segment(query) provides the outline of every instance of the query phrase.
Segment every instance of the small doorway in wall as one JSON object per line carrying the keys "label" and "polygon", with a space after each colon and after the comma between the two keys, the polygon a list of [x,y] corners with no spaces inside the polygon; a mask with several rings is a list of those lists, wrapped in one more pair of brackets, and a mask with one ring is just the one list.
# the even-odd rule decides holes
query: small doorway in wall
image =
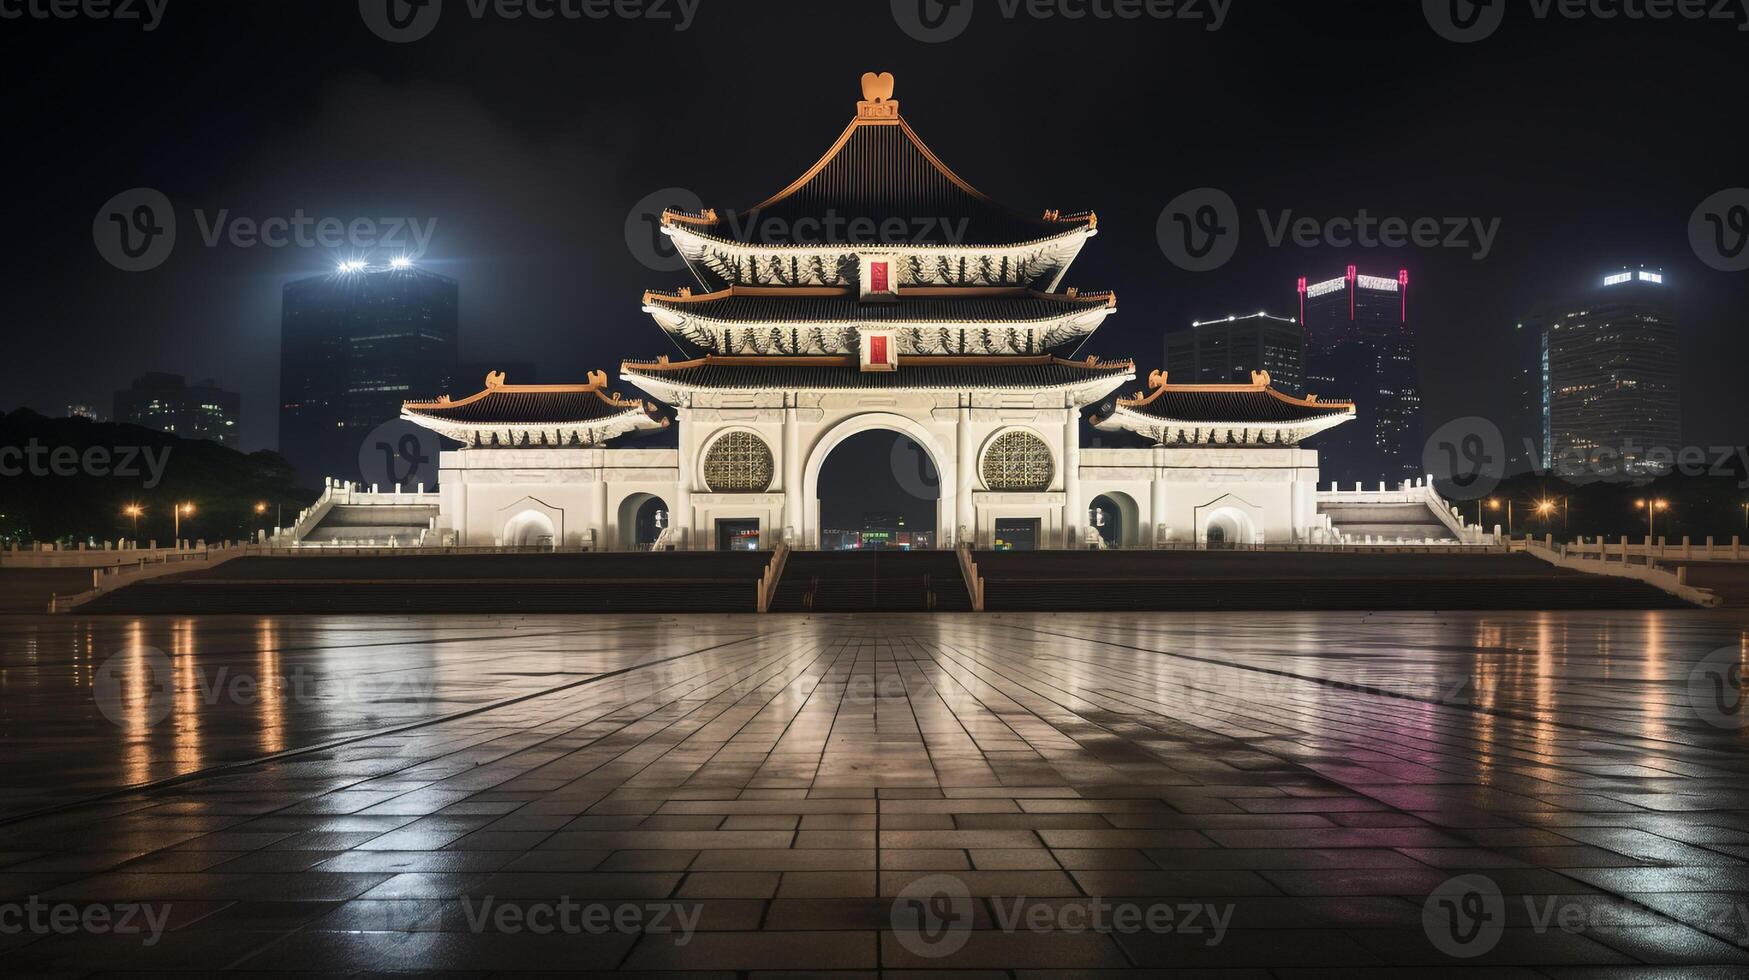
{"label": "small doorway in wall", "polygon": [[1096,530],[1108,548],[1134,547],[1138,544],[1140,536],[1138,507],[1132,497],[1120,492],[1112,492],[1095,496],[1089,505],[1087,526]]}
{"label": "small doorway in wall", "polygon": [[994,534],[993,549],[1000,551],[1029,551],[1038,549],[1042,535],[1042,521],[1038,518],[999,518],[994,521]]}
{"label": "small doorway in wall", "polygon": [[760,528],[758,519],[720,519],[715,522],[717,537],[717,549],[724,551],[757,551],[760,547]]}

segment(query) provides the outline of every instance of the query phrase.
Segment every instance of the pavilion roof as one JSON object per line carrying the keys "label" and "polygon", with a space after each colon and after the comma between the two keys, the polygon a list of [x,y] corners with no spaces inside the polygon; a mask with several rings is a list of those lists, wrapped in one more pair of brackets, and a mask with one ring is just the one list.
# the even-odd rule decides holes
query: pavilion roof
{"label": "pavilion roof", "polygon": [[623,362],[622,375],[637,384],[643,378],[684,388],[816,390],[843,389],[1040,389],[1073,387],[1104,380],[1119,384],[1134,373],[1132,361],[1103,362],[1095,359],[1072,361],[1050,356],[899,356],[896,371],[863,371],[857,358],[833,355],[725,356],[714,354],[688,361]]}
{"label": "pavilion roof", "polygon": [[[1049,210],[1035,217],[997,203],[958,176],[929,149],[898,113],[898,102],[891,99],[892,75],[863,75],[864,98],[855,117],[823,156],[791,184],[745,212],[725,217],[712,209],[697,212],[665,210],[662,221],[717,239],[748,244],[770,244],[771,228],[793,233],[802,219],[843,219],[808,225],[811,243],[879,248],[881,244],[952,246],[1009,245],[1052,238],[1069,231],[1096,227],[1096,216],[1088,212],[1070,214]],[[888,233],[877,229],[895,220],[905,227],[899,242],[887,241]]]}
{"label": "pavilion roof", "polygon": [[502,372],[492,372],[486,376],[484,389],[477,394],[453,400],[447,394],[429,402],[406,402],[403,407],[404,416],[454,423],[479,424],[558,425],[587,423],[633,413],[643,413],[658,422],[654,407],[640,399],[628,399],[606,391],[607,379],[605,372],[591,372],[585,385],[507,385]]}
{"label": "pavilion roof", "polygon": [[1252,371],[1250,385],[1174,385],[1168,383],[1166,371],[1155,371],[1146,378],[1151,390],[1108,402],[1092,422],[1099,427],[1111,427],[1118,415],[1143,416],[1166,423],[1179,422],[1197,425],[1289,425],[1294,423],[1323,422],[1354,415],[1354,401],[1319,401],[1316,394],[1300,399],[1271,388],[1269,371]]}
{"label": "pavilion roof", "polygon": [[882,302],[862,302],[857,289],[849,287],[777,288],[736,286],[703,294],[646,292],[645,305],[670,309],[697,317],[727,322],[792,324],[820,322],[963,323],[1018,323],[1051,321],[1080,312],[1116,306],[1115,294],[1108,292],[1047,293],[1024,288],[916,287],[904,290],[898,298]]}

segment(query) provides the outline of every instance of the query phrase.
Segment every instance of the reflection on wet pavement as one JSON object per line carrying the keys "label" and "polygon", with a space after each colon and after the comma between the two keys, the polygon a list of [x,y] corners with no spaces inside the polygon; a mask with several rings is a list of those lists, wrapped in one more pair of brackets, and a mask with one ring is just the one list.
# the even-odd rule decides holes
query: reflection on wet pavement
{"label": "reflection on wet pavement", "polygon": [[[25,930],[0,937],[10,964],[32,970],[247,968],[711,970],[1361,968],[1671,964],[1749,965],[1749,751],[1740,691],[1749,620],[1719,612],[1622,613],[611,617],[0,619],[1,901],[164,907],[161,942],[102,931]],[[1095,899],[1148,908],[1206,908],[1222,928],[1065,929],[1064,907]],[[606,903],[628,918],[616,928],[533,931],[527,924],[567,902]],[[927,914],[963,912],[913,928],[899,919],[921,887]],[[698,916],[684,935],[653,926],[655,915]]]}

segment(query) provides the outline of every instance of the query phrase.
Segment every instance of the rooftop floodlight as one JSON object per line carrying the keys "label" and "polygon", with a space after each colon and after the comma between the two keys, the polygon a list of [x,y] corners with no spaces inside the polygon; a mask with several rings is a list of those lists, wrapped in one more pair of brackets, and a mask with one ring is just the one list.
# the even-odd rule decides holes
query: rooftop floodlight
{"label": "rooftop floodlight", "polygon": [[402,270],[411,268],[413,264],[412,260],[404,255],[391,259],[390,266],[393,269]]}
{"label": "rooftop floodlight", "polygon": [[352,273],[360,271],[365,268],[365,262],[357,260],[345,260],[340,263],[338,268],[341,273]]}

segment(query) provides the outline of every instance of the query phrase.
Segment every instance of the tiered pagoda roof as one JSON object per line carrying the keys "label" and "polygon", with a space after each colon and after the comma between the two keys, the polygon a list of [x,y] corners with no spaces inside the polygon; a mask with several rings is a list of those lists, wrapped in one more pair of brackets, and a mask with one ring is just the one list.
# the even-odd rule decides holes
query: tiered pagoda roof
{"label": "tiered pagoda roof", "polygon": [[776,288],[735,286],[700,295],[684,289],[676,293],[646,292],[643,308],[672,336],[702,350],[725,353],[782,354],[842,354],[856,351],[858,324],[897,328],[900,354],[1039,354],[1076,342],[1090,334],[1116,307],[1115,295],[1108,293],[1045,293],[1020,287],[914,287],[889,302],[863,302],[853,287]]}
{"label": "tiered pagoda roof", "polygon": [[446,394],[431,402],[405,402],[401,417],[471,447],[596,447],[621,434],[664,428],[670,420],[658,415],[654,406],[639,399],[624,399],[618,392],[608,393],[606,372],[589,372],[586,385],[510,385],[501,371],[487,374],[483,391],[454,401]]}
{"label": "tiered pagoda roof", "polygon": [[1052,210],[1029,214],[998,204],[957,175],[933,154],[900,115],[890,73],[865,73],[857,115],[815,165],[777,193],[744,212],[665,210],[662,227],[704,288],[714,291],[728,285],[855,285],[857,252],[889,250],[908,257],[901,285],[1026,286],[1054,291],[1085,240],[1096,232],[1097,218],[1091,212],[1067,213]]}
{"label": "tiered pagoda roof", "polygon": [[665,211],[663,227],[705,291],[646,292],[642,307],[693,360],[624,363],[625,377],[667,402],[714,390],[1064,390],[1078,405],[1103,397],[1135,375],[1130,362],[1064,361],[1116,308],[1114,295],[1060,287],[1065,273],[1098,222],[1092,213],[1022,213],[993,201],[945,166],[900,116],[891,74],[866,73],[856,116],[818,162],[786,187],[744,213]]}
{"label": "tiered pagoda roof", "polygon": [[1267,371],[1252,372],[1251,384],[1170,384],[1164,370],[1149,374],[1150,391],[1106,403],[1091,419],[1093,426],[1106,431],[1130,430],[1164,445],[1288,446],[1355,417],[1355,405],[1347,401],[1321,401],[1315,395],[1297,399],[1273,388]]}
{"label": "tiered pagoda roof", "polygon": [[853,389],[907,389],[967,391],[1017,389],[1031,390],[1070,389],[1085,402],[1099,399],[1135,376],[1131,361],[1104,362],[1091,358],[1078,362],[1050,356],[902,356],[895,371],[864,371],[855,356],[709,356],[685,361],[626,362],[621,369],[625,377],[666,401],[680,401],[692,390],[714,389],[823,391]]}

